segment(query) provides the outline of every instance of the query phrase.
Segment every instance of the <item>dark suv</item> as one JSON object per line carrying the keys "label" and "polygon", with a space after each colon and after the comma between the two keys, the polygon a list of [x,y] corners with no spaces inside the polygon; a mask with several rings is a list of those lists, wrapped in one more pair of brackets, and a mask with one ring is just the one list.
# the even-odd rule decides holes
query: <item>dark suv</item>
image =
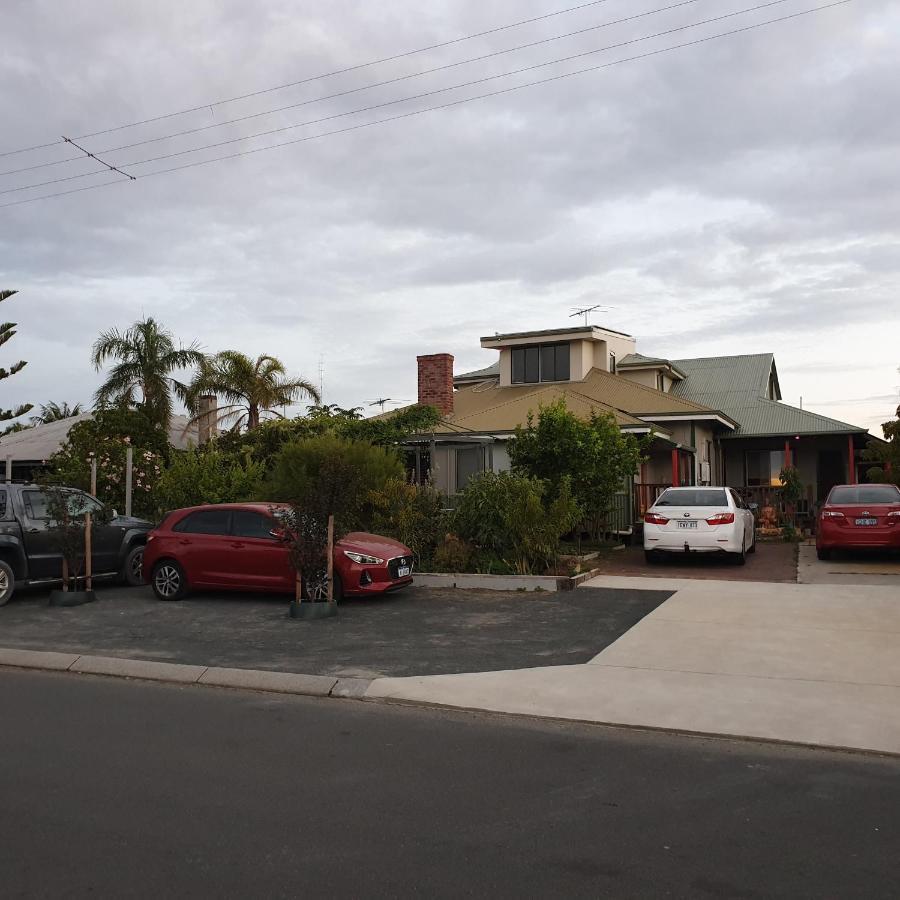
{"label": "dark suv", "polygon": [[[62,573],[62,557],[50,529],[47,494],[38,486],[30,484],[0,483],[0,606],[4,605],[12,596],[17,585],[59,581]],[[71,510],[78,514],[91,512],[98,520],[92,529],[92,568],[95,576],[118,576],[131,585],[142,584],[143,552],[147,533],[152,527],[151,523],[131,517],[120,516],[113,510],[110,515],[99,501],[83,491],[72,489]]]}

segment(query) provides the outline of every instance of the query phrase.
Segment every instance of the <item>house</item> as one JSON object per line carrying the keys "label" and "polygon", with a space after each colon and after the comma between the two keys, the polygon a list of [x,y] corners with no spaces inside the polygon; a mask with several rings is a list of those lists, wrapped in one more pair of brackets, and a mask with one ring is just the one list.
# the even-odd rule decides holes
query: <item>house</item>
{"label": "house", "polygon": [[[75,416],[35,426],[4,436],[0,441],[0,459],[4,464],[4,474],[7,479],[22,481],[30,480],[38,473],[46,468],[46,462],[66,441],[70,430],[74,425],[92,418],[94,413],[86,412]],[[198,444],[198,425],[191,423],[187,417],[175,415],[172,419],[169,431],[169,439],[172,446],[180,450]]]}
{"label": "house", "polygon": [[443,418],[431,433],[410,439],[410,470],[418,480],[429,476],[439,489],[451,495],[460,491],[476,471],[502,471],[510,466],[506,443],[531,412],[562,398],[576,415],[588,416],[592,410],[611,412],[623,432],[650,436],[648,460],[635,475],[624,514],[636,519],[665,486],[699,484],[728,485],[742,490],[745,496],[762,504],[770,502],[784,464],[796,465],[807,490],[806,506],[820,502],[835,483],[857,480],[860,453],[870,439],[867,430],[782,403],[777,370],[771,354],[669,360],[637,353],[635,337],[597,325],[493,335],[481,338],[481,347],[499,352],[494,365],[455,376],[451,354],[418,356],[418,402],[437,406]]}

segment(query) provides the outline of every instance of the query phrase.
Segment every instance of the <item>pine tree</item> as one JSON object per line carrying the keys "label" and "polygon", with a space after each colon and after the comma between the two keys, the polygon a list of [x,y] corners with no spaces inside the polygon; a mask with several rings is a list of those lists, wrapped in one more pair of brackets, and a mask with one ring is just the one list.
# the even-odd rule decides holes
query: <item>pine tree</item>
{"label": "pine tree", "polygon": [[[32,410],[32,404],[23,404],[13,409],[6,409],[0,408],[0,422],[6,421],[17,418]],[[6,322],[0,324],[0,347],[8,341],[16,334],[16,323]],[[8,369],[0,367],[0,381],[18,373],[26,365],[26,361],[20,360]],[[0,295],[0,302],[5,301],[18,292],[13,290],[1,290]]]}

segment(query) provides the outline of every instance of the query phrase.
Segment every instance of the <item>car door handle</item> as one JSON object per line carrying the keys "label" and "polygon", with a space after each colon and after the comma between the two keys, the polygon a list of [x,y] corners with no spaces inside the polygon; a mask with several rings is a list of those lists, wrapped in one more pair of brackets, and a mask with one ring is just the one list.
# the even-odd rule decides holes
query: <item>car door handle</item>
{"label": "car door handle", "polygon": [[179,539],[178,543],[183,546],[191,545],[191,541],[188,539]]}
{"label": "car door handle", "polygon": [[238,542],[233,542],[231,543],[231,547],[235,549],[241,549],[245,546],[243,542],[236,541]]}

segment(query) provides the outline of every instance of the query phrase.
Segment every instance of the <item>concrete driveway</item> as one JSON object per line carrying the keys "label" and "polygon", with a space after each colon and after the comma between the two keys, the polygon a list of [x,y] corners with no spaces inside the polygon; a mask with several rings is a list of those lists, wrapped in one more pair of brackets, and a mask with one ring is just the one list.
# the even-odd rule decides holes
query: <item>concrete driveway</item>
{"label": "concrete driveway", "polygon": [[885,552],[865,552],[841,553],[828,560],[818,560],[814,544],[802,544],[799,548],[798,571],[798,582],[806,584],[827,584],[851,586],[860,585],[891,587],[896,588],[900,597],[900,554]]}
{"label": "concrete driveway", "polygon": [[370,686],[367,696],[613,724],[755,738],[900,754],[900,590],[857,584],[849,591],[845,586],[644,579],[611,577],[592,580],[591,585],[626,584],[638,587],[657,582],[679,591],[586,665],[426,678],[379,679]]}

